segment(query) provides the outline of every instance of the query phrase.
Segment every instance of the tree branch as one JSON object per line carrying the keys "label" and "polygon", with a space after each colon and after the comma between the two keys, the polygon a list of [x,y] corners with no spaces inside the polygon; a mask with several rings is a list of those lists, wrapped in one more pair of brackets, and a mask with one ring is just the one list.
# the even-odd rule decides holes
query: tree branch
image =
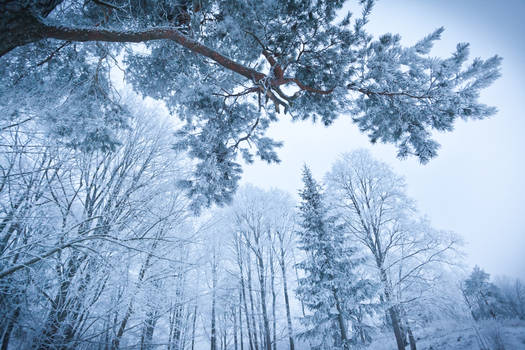
{"label": "tree branch", "polygon": [[181,33],[180,31],[173,27],[160,27],[134,31],[130,31],[90,28],[73,28],[58,26],[45,25],[39,33],[40,37],[35,40],[47,38],[70,41],[81,42],[99,41],[106,42],[133,43],[138,43],[156,40],[171,40],[194,52],[211,59],[220,65],[245,77],[251,80],[258,81],[265,78],[265,74],[259,72],[236,62],[229,58]]}

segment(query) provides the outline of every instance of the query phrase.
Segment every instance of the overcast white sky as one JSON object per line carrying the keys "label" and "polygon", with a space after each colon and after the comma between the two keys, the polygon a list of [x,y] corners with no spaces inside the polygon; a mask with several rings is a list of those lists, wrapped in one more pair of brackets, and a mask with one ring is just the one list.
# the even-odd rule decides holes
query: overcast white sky
{"label": "overcast white sky", "polygon": [[482,102],[499,107],[499,113],[490,119],[481,121],[458,122],[453,132],[436,136],[442,147],[437,158],[423,166],[414,159],[397,160],[395,147],[384,145],[370,145],[366,137],[361,135],[348,116],[343,116],[329,128],[307,122],[290,123],[287,117],[270,129],[270,135],[286,143],[280,151],[281,165],[268,165],[260,162],[244,168],[243,182],[249,182],[265,188],[276,187],[296,194],[301,185],[301,168],[304,163],[310,165],[315,176],[320,179],[340,154],[361,147],[370,149],[373,155],[391,165],[397,173],[406,177],[409,195],[416,200],[421,213],[429,216],[435,227],[454,231],[462,235],[467,243],[464,249],[468,255],[467,262],[472,265],[477,264],[493,275],[503,274],[525,278],[525,183],[523,174],[525,170],[525,122],[522,105],[525,101],[524,77],[525,26],[522,22],[525,14],[525,0],[492,1],[485,0],[384,0],[377,3],[367,29],[375,35],[388,32],[401,34],[405,45],[410,45],[438,27],[444,26],[446,30],[432,53],[437,56],[450,55],[458,42],[471,42],[471,56],[486,58],[497,53],[504,58],[501,78],[482,94]]}

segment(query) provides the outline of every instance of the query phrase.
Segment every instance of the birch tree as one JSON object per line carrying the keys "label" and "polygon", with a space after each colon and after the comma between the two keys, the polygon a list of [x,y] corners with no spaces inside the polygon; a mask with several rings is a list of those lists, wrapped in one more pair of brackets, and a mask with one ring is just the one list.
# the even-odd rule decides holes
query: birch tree
{"label": "birch tree", "polygon": [[[416,348],[416,341],[406,317],[406,309],[408,305],[404,299],[403,290],[409,289],[412,283],[419,283],[431,278],[431,267],[447,262],[459,243],[455,234],[433,230],[426,221],[418,221],[414,203],[406,196],[404,179],[398,176],[385,164],[373,159],[367,151],[359,150],[344,155],[335,163],[326,177],[334,206],[338,207],[339,212],[345,223],[345,229],[372,257],[377,272],[376,276],[382,285],[382,300],[386,306],[389,321],[392,326],[398,349],[405,349],[407,333],[412,350]],[[417,288],[419,294],[427,288],[420,283]]]}

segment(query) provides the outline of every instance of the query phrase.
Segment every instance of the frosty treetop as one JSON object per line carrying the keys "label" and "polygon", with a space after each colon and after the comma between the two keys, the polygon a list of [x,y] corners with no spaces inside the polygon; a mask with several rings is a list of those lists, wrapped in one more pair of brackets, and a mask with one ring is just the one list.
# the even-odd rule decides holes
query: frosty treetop
{"label": "frosty treetop", "polygon": [[[197,161],[193,175],[183,184],[192,196],[197,207],[230,200],[242,171],[238,161],[239,154],[250,163],[254,156],[269,162],[279,162],[276,150],[282,144],[265,136],[265,129],[280,116],[289,115],[295,119],[319,119],[327,126],[340,115],[350,115],[361,131],[368,134],[371,140],[397,144],[400,158],[414,153],[423,163],[435,156],[439,145],[431,138],[432,130],[451,130],[456,119],[484,118],[496,111],[478,102],[479,92],[499,76],[500,57],[495,56],[486,60],[476,59],[468,63],[468,44],[458,44],[456,52],[446,59],[428,56],[434,41],[439,39],[443,29],[438,29],[411,47],[401,47],[399,35],[386,34],[375,40],[364,30],[374,2],[361,0],[362,13],[357,16],[345,13],[345,1],[275,0],[0,0],[0,73],[4,82],[0,88],[0,103],[5,111],[3,118],[15,119],[22,115],[42,120],[51,131],[78,147],[109,147],[116,141],[112,130],[126,125],[126,111],[112,85],[111,70],[117,66],[125,71],[125,78],[139,94],[162,100],[183,122],[175,141],[176,149],[187,151]],[[145,43],[139,46],[128,43]]]}

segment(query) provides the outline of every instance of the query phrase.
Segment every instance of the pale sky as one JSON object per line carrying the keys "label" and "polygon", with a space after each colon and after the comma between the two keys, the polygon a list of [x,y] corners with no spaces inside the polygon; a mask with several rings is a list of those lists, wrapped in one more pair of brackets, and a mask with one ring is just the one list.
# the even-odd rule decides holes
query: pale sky
{"label": "pale sky", "polygon": [[271,128],[269,134],[285,143],[279,153],[282,161],[280,165],[270,165],[260,162],[244,167],[243,181],[265,188],[276,187],[296,194],[301,185],[301,168],[304,163],[308,164],[317,178],[321,179],[340,154],[359,148],[368,148],[375,157],[390,164],[397,173],[406,177],[409,195],[416,200],[421,213],[429,217],[436,228],[456,231],[466,240],[467,264],[477,264],[495,276],[503,274],[525,278],[525,183],[523,175],[525,168],[525,139],[522,135],[525,130],[525,121],[521,106],[525,101],[523,53],[525,55],[525,26],[522,22],[525,12],[525,0],[490,1],[486,0],[384,0],[377,3],[370,20],[368,31],[376,35],[388,32],[401,34],[404,45],[410,45],[440,26],[445,26],[445,31],[431,54],[438,56],[446,56],[453,52],[458,42],[471,42],[471,57],[487,58],[495,54],[503,57],[502,77],[482,93],[481,102],[498,107],[499,112],[490,119],[479,121],[457,122],[454,132],[436,135],[442,146],[438,157],[421,166],[416,159],[396,160],[396,149],[389,145],[371,145],[351,122],[349,116],[342,116],[329,128],[307,122],[290,123],[288,115]]}

